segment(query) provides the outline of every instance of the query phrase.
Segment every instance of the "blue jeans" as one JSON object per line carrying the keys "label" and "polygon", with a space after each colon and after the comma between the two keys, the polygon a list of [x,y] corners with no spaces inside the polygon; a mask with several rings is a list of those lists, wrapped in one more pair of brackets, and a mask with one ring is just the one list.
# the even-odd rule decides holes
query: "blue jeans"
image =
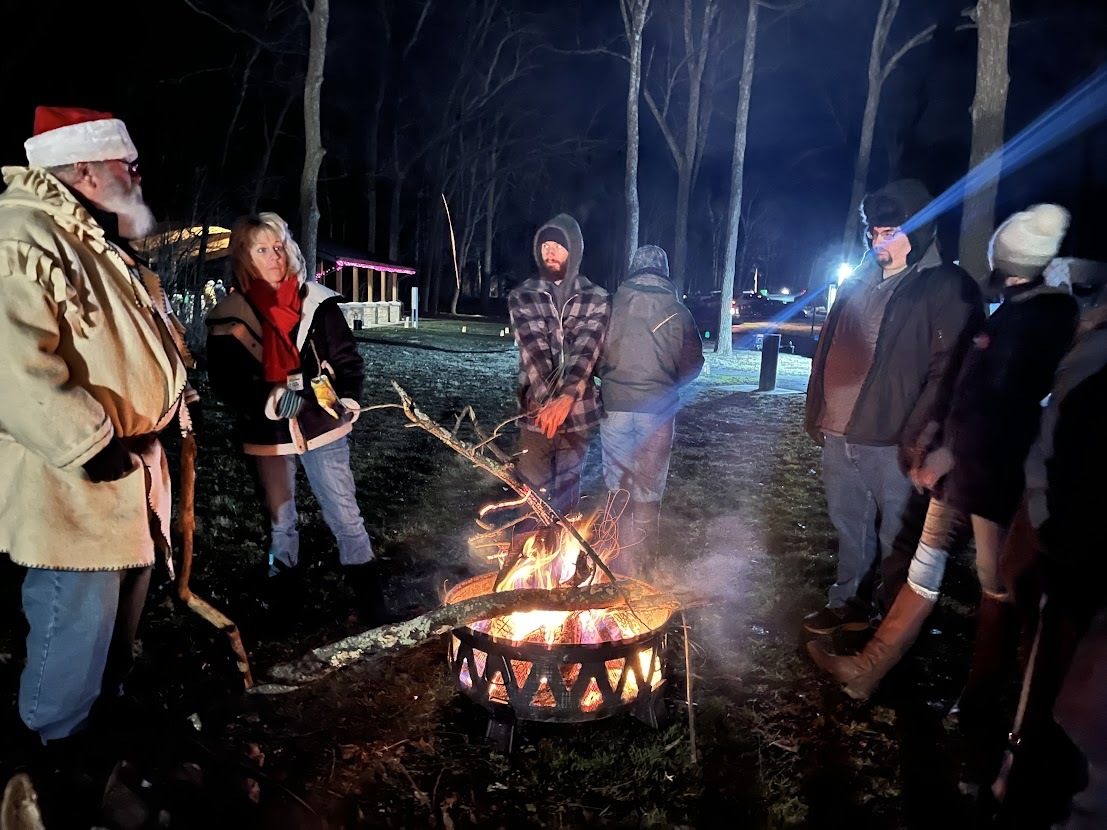
{"label": "blue jeans", "polygon": [[255,456],[256,463],[271,523],[270,565],[278,562],[287,567],[295,567],[299,561],[299,534],[297,528],[298,519],[295,501],[295,481],[297,458],[305,470],[310,486],[320,505],[324,519],[337,541],[340,564],[345,565],[366,564],[374,559],[374,554],[357,501],[351,469],[348,438],[343,438],[299,455]]}
{"label": "blue jeans", "polygon": [[149,584],[150,567],[118,571],[69,571],[28,568],[22,587],[23,612],[29,624],[26,665],[19,680],[19,712],[24,723],[45,741],[64,739],[82,730],[87,724],[91,711],[101,694],[118,696],[121,684],[133,661],[133,642]]}
{"label": "blue jeans", "polygon": [[644,413],[608,411],[601,423],[602,456],[605,485],[609,491],[624,489],[629,492],[631,503],[661,502],[665,488],[668,473],[676,419],[671,416]]}
{"label": "blue jeans", "polygon": [[850,445],[843,437],[826,434],[822,456],[824,481],[830,518],[839,534],[838,578],[829,591],[828,607],[840,607],[855,599],[865,605],[872,606],[874,567],[879,558],[881,583],[876,599],[882,610],[887,610],[906,581],[908,568],[920,537],[927,499],[918,495],[908,477],[900,470],[897,447]]}

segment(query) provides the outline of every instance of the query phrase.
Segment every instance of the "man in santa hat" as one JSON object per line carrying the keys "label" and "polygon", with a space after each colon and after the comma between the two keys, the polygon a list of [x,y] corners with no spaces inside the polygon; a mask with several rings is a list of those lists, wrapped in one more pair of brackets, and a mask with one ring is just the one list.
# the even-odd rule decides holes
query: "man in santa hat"
{"label": "man in santa hat", "polygon": [[190,428],[186,407],[186,369],[192,363],[157,277],[140,262],[127,243],[153,230],[153,214],[143,199],[137,152],[124,123],[108,114],[84,109],[38,107],[32,137],[25,142],[28,166],[2,169],[7,188],[0,199],[0,389],[0,548],[27,571],[22,588],[23,610],[29,624],[26,665],[19,685],[19,713],[44,744],[65,746],[88,726],[97,699],[115,697],[131,661],[133,638],[146,595],[156,545],[167,550],[170,492],[167,462],[156,436],[180,415],[182,429]]}

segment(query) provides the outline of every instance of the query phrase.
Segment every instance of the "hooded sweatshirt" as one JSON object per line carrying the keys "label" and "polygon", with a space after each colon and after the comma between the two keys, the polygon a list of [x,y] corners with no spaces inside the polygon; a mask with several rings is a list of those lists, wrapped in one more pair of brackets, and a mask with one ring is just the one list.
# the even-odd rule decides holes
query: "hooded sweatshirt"
{"label": "hooded sweatshirt", "polygon": [[702,343],[693,316],[679,298],[674,284],[663,275],[647,272],[632,277],[622,283],[615,295],[610,323],[599,374],[605,410],[674,415],[679,404],[678,390],[696,378],[703,367]]}
{"label": "hooded sweatshirt", "polygon": [[581,229],[571,216],[562,213],[540,228],[534,238],[533,252],[540,271],[543,267],[538,237],[549,227],[558,228],[569,241],[569,256],[563,281],[564,299],[558,303],[554,284],[539,277],[529,278],[508,295],[508,308],[519,351],[518,398],[525,428],[538,431],[534,417],[543,405],[563,394],[573,396],[574,404],[560,431],[577,432],[593,428],[603,415],[594,376],[610,313],[610,299],[608,293],[579,273],[584,247]]}

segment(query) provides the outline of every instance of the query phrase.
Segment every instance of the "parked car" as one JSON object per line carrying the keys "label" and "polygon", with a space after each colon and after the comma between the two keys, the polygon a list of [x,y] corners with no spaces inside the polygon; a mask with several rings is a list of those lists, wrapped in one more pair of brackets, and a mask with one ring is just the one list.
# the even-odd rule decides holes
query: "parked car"
{"label": "parked car", "polygon": [[752,292],[744,292],[741,298],[736,304],[734,316],[737,322],[771,319],[780,315],[787,309],[788,304],[782,301],[772,299],[763,295]]}
{"label": "parked car", "polygon": [[[712,331],[719,325],[719,314],[722,292],[718,290],[705,294],[686,296],[684,301],[697,323],[701,331]],[[732,319],[736,314],[736,304],[732,299],[731,308]]]}

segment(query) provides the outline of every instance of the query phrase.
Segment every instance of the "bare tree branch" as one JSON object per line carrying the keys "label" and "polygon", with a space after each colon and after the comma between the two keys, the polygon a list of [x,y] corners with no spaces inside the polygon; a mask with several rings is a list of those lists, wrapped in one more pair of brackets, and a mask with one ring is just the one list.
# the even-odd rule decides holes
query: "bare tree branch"
{"label": "bare tree branch", "polygon": [[937,28],[937,24],[932,24],[919,32],[902,46],[886,63],[882,71],[881,84],[887,79],[905,55],[915,48],[932,40],[934,34]]}
{"label": "bare tree branch", "polygon": [[401,59],[407,60],[408,55],[416,43],[422,30],[423,25],[433,4],[433,0],[427,0],[423,6],[422,10],[411,36],[401,53]]}

